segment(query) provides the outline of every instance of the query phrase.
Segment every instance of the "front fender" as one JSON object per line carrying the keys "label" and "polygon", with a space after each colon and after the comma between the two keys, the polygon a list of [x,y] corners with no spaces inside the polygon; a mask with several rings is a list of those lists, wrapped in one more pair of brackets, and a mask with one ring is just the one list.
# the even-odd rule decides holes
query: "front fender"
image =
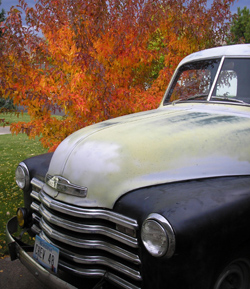
{"label": "front fender", "polygon": [[249,249],[250,233],[249,229],[250,221],[250,177],[230,177],[206,179],[168,184],[145,188],[131,192],[121,198],[115,205],[115,210],[130,217],[137,219],[141,227],[145,218],[151,213],[158,213],[164,216],[171,224],[175,233],[176,241],[176,249],[173,257],[169,259],[152,257],[141,244],[142,251],[141,255],[143,267],[143,280],[148,288],[161,288],[162,284],[169,284],[169,288],[174,289],[184,288],[188,289],[210,289],[219,271],[235,256],[241,257],[242,253],[250,259]]}
{"label": "front fender", "polygon": [[[27,166],[29,173],[30,180],[35,177],[35,178],[39,180],[44,181],[46,173],[47,173],[51,158],[52,158],[53,154],[54,153],[45,153],[47,154],[43,154],[29,158],[23,161],[23,163]],[[30,184],[24,192],[24,201],[25,207],[29,210],[32,199],[30,196],[30,193],[32,189],[31,184]]]}

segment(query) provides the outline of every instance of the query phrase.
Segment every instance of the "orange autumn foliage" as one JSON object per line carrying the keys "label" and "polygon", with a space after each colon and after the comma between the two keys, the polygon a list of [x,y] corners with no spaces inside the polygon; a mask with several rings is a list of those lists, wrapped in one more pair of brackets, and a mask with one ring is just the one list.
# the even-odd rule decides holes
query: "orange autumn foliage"
{"label": "orange autumn foliage", "polygon": [[[0,73],[1,89],[4,96],[12,98],[15,104],[26,109],[32,120],[28,123],[20,122],[12,125],[12,133],[26,132],[30,137],[39,136],[44,146],[54,150],[63,139],[76,130],[94,123],[125,114],[156,108],[160,102],[172,74],[180,60],[188,54],[201,49],[220,45],[224,39],[227,26],[226,21],[230,19],[230,6],[234,0],[214,0],[210,8],[205,0],[119,0],[38,0],[34,8],[29,8],[24,0],[20,0],[20,5],[12,9],[3,26],[4,34],[0,46]],[[60,110],[64,115],[60,120],[53,116],[55,110]],[[24,11],[26,16],[26,26],[23,26],[20,11]]]}

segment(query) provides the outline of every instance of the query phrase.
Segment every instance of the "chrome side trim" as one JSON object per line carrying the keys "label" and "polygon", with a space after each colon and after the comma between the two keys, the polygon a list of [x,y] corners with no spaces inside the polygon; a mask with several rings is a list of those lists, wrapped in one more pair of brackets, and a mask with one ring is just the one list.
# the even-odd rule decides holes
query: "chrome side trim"
{"label": "chrome side trim", "polygon": [[88,225],[80,223],[73,222],[65,219],[63,219],[52,214],[41,204],[40,209],[39,207],[39,212],[43,217],[44,219],[53,224],[71,231],[82,233],[99,234],[107,236],[119,241],[130,246],[134,248],[138,248],[138,243],[136,238],[127,235],[108,227],[103,226],[99,225]]}
{"label": "chrome side trim", "polygon": [[66,258],[75,262],[75,263],[82,264],[92,265],[95,264],[104,265],[116,270],[136,280],[141,281],[141,277],[140,272],[134,270],[127,266],[122,264],[123,263],[118,262],[106,257],[102,256],[91,256],[75,254],[61,247],[54,243],[42,232],[41,231],[40,237],[44,239],[44,240],[60,249],[60,254],[62,255]]}
{"label": "chrome side trim", "polygon": [[103,250],[136,264],[140,264],[140,260],[138,256],[130,252],[112,244],[108,243],[104,241],[94,240],[85,240],[69,236],[66,235],[56,231],[51,227],[42,219],[41,218],[40,225],[41,229],[45,232],[45,234],[54,239],[66,244],[80,248],[89,249],[98,249]]}
{"label": "chrome side trim", "polygon": [[40,201],[47,207],[62,213],[81,218],[98,218],[110,221],[132,229],[138,229],[138,225],[136,220],[127,217],[116,213],[115,212],[99,209],[89,209],[73,206],[65,203],[59,202],[46,195],[43,191],[40,191],[39,196]]}

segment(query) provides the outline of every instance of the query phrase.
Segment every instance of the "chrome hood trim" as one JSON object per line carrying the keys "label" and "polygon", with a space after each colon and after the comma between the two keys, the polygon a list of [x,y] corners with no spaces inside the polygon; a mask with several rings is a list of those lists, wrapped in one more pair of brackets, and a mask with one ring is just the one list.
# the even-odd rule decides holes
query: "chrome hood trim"
{"label": "chrome hood trim", "polygon": [[170,105],[151,111],[125,116],[87,127],[76,132],[64,140],[54,153],[49,169],[48,174],[60,176],[79,186],[88,188],[88,194],[86,198],[80,198],[56,192],[47,186],[43,187],[47,194],[61,201],[79,206],[112,208],[117,199],[127,192],[137,188],[170,182],[221,176],[250,175],[250,120],[248,107],[232,105],[205,103],[180,104],[174,106]]}

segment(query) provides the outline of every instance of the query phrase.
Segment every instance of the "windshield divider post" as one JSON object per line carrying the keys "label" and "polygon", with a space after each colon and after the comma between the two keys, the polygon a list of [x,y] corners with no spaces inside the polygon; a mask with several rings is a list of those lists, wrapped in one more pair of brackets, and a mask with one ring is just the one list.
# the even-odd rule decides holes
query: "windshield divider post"
{"label": "windshield divider post", "polygon": [[221,59],[220,63],[215,76],[214,80],[212,85],[208,96],[207,101],[210,101],[213,92],[218,79],[221,71],[221,69],[225,59],[225,57],[224,55]]}

